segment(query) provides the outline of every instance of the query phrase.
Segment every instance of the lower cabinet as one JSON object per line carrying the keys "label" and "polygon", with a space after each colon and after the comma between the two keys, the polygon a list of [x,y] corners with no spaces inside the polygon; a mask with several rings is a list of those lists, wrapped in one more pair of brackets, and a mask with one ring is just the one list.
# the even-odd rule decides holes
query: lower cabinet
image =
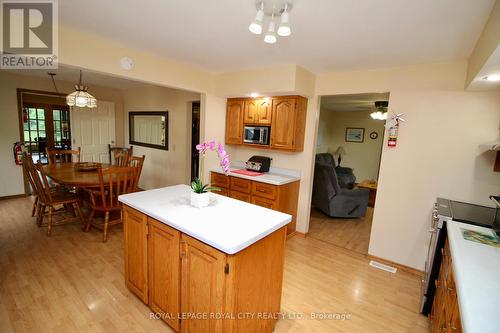
{"label": "lower cabinet", "polygon": [[148,303],[153,312],[158,313],[172,314],[163,318],[174,330],[179,331],[180,295],[180,282],[179,278],[180,274],[180,251],[179,244],[181,235],[180,232],[162,223],[148,217],[148,251],[147,255],[148,263],[148,280],[149,292]]}
{"label": "lower cabinet", "polygon": [[147,216],[133,209],[125,208],[123,212],[122,218],[124,222],[125,266],[125,278],[126,286],[144,302],[148,303],[147,259]]}
{"label": "lower cabinet", "polygon": [[438,278],[435,282],[436,289],[431,313],[429,317],[431,325],[431,332],[436,333],[442,333],[446,332],[461,333],[462,331],[460,315],[455,283],[453,275],[452,261],[448,243],[447,240],[444,247],[442,250],[442,261],[439,273]]}
{"label": "lower cabinet", "polygon": [[[125,285],[175,331],[189,333],[204,332],[273,332],[280,310],[285,250],[286,226],[282,228],[235,254],[229,255],[193,238],[130,207],[124,205],[122,213],[124,226],[125,248]],[[254,313],[254,317],[239,318],[240,313]]]}
{"label": "lower cabinet", "polygon": [[215,172],[211,172],[211,185],[220,188],[219,194],[267,208],[275,210],[292,215],[292,220],[287,227],[287,234],[290,235],[295,232],[297,207],[298,203],[299,181],[294,182],[282,185],[275,185],[252,180],[245,179],[233,176],[229,176]]}
{"label": "lower cabinet", "polygon": [[[224,311],[224,292],[226,255],[215,249],[184,234],[181,241],[182,257],[182,299],[181,308],[183,314],[222,314]],[[208,317],[202,320],[191,317],[183,319],[183,332],[222,332],[222,317],[217,318],[214,315],[212,319]]]}

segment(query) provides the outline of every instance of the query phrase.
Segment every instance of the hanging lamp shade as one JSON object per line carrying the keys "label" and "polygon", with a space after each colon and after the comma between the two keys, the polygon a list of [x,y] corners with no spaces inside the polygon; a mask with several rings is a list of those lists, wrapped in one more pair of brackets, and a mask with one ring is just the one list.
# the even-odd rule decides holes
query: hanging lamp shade
{"label": "hanging lamp shade", "polygon": [[95,97],[88,93],[88,87],[82,84],[82,72],[80,69],[80,77],[79,84],[75,86],[75,91],[70,94],[66,96],[67,105],[71,106],[84,107],[93,108],[97,107],[97,101]]}

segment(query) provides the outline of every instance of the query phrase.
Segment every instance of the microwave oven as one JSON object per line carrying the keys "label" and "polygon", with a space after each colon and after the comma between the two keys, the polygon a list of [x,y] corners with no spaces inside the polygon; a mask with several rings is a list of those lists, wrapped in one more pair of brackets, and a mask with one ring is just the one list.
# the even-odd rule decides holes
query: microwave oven
{"label": "microwave oven", "polygon": [[265,145],[269,145],[270,133],[270,127],[266,126],[245,126],[244,129],[244,143],[255,144]]}

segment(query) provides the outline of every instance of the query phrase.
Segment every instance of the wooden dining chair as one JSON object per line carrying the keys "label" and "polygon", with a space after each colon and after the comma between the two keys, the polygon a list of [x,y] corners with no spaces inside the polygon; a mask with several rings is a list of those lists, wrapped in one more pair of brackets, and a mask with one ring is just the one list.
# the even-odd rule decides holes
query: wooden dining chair
{"label": "wooden dining chair", "polygon": [[[43,226],[43,217],[48,216],[47,225],[47,236],[51,235],[53,226],[72,222],[76,219],[80,219],[82,225],[85,223],[78,196],[74,193],[63,190],[53,189],[50,185],[41,161],[39,160],[35,167],[35,172],[32,176],[34,185],[37,189],[39,200],[38,225]],[[56,215],[68,214],[72,212],[73,217],[63,216],[60,220],[54,221]]]}
{"label": "wooden dining chair", "polygon": [[31,214],[33,218],[37,212],[38,208],[39,200],[39,194],[33,178],[33,174],[35,169],[33,161],[31,155],[24,152],[22,156],[22,164],[24,177],[27,179],[33,196],[34,196],[34,200],[32,208],[32,212]]}
{"label": "wooden dining chair", "polygon": [[47,157],[48,163],[49,165],[53,165],[57,163],[63,163],[80,162],[81,148],[79,146],[77,150],[58,150],[50,149],[46,148]]}
{"label": "wooden dining chair", "polygon": [[[95,227],[99,229],[103,230],[103,242],[106,242],[108,237],[108,230],[110,226],[122,223],[121,216],[121,206],[118,200],[118,195],[134,192],[134,187],[137,169],[134,167],[117,167],[115,166],[104,169],[99,164],[98,168],[99,186],[99,190],[87,189],[90,194],[90,212],[86,224],[85,231],[90,231],[91,227]],[[93,218],[98,211],[104,213],[104,220],[102,224],[98,224]],[[111,213],[115,215],[112,219],[110,219]]]}
{"label": "wooden dining chair", "polygon": [[138,185],[142,170],[145,158],[145,154],[140,157],[136,156],[132,156],[130,159],[129,164],[130,167],[135,167],[136,169],[136,176],[134,182],[134,191],[139,191],[141,190]]}
{"label": "wooden dining chair", "polygon": [[133,146],[127,147],[112,147],[109,143],[108,145],[109,157],[109,161],[110,165],[124,167],[128,165],[130,157],[132,157],[133,150]]}

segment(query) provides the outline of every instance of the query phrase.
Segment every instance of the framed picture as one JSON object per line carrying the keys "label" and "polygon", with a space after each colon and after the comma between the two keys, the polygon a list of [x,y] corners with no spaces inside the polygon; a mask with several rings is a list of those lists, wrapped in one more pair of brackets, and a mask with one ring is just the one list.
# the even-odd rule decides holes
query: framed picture
{"label": "framed picture", "polygon": [[353,142],[362,143],[364,140],[364,133],[365,129],[363,128],[346,128],[345,139],[346,142]]}

